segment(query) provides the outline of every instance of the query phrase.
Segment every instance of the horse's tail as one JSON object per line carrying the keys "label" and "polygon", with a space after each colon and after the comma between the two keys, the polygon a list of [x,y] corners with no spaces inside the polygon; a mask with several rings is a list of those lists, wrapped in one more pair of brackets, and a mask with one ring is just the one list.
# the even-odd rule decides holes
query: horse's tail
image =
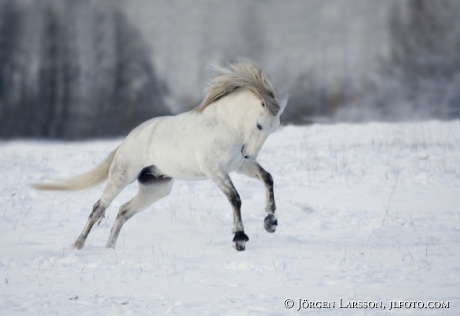
{"label": "horse's tail", "polygon": [[118,148],[109,154],[109,155],[103,162],[93,169],[81,175],[68,179],[60,180],[56,180],[51,183],[32,183],[31,187],[38,190],[54,190],[69,191],[80,190],[91,187],[95,186],[103,182],[108,179],[109,170]]}

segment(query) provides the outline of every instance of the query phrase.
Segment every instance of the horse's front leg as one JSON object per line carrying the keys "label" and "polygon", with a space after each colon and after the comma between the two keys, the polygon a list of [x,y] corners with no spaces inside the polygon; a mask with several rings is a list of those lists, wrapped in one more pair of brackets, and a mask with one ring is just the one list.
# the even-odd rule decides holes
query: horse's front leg
{"label": "horse's front leg", "polygon": [[244,228],[241,215],[241,205],[242,203],[240,197],[231,180],[228,174],[222,171],[212,174],[210,177],[219,188],[226,196],[232,206],[233,212],[233,220],[234,220],[232,233],[234,233],[233,244],[235,249],[239,251],[245,250],[245,244],[249,240],[248,236],[244,233]]}
{"label": "horse's front leg", "polygon": [[273,187],[274,183],[271,174],[261,167],[257,161],[253,160],[246,160],[240,168],[238,172],[261,181],[264,183],[266,190],[266,209],[265,209],[268,214],[264,220],[264,227],[267,232],[274,233],[276,230],[278,223],[277,219],[275,215],[276,205],[274,195],[274,191]]}

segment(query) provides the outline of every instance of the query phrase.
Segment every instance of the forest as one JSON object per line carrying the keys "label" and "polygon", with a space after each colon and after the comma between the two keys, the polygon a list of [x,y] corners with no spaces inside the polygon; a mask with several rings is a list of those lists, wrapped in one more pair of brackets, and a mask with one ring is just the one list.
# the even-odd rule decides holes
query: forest
{"label": "forest", "polygon": [[[453,0],[413,0],[380,2],[376,1],[326,1],[327,6],[315,1],[294,1],[284,5],[285,14],[277,21],[266,22],[280,10],[279,3],[271,1],[248,1],[232,7],[236,27],[222,25],[212,17],[213,6],[205,1],[197,1],[189,11],[180,1],[153,1],[151,11],[160,12],[167,9],[183,16],[185,22],[165,31],[155,19],[137,19],[133,12],[144,10],[147,1],[73,0],[0,0],[0,137],[5,139],[23,137],[63,139],[76,139],[124,135],[141,122],[159,115],[175,114],[198,105],[209,77],[205,68],[212,62],[227,63],[242,57],[249,58],[267,69],[282,94],[289,94],[289,104],[283,118],[283,124],[308,124],[321,122],[404,121],[433,119],[450,120],[458,118],[460,109],[460,21],[457,17],[460,12],[460,2]],[[383,8],[386,14],[380,19],[385,27],[382,53],[376,54],[370,66],[360,61],[370,59],[374,29],[363,30],[372,21],[373,13]],[[272,48],[276,38],[285,39],[284,54]],[[365,34],[367,51],[353,44],[361,34]],[[151,40],[145,26],[148,21],[150,28],[163,35]],[[302,34],[313,31],[316,42],[302,39]],[[363,18],[368,24],[354,26],[353,21]],[[354,18],[353,10],[364,6],[365,10]],[[189,36],[186,29],[196,30],[197,37]],[[333,47],[340,47],[339,57],[332,57],[337,50]],[[335,62],[340,72],[331,71]],[[193,24],[195,14],[201,22]],[[319,21],[317,12],[325,12]],[[302,14],[312,10],[312,17]],[[225,18],[232,15],[221,10]],[[300,44],[289,47],[289,41]],[[352,58],[360,60],[356,67]],[[220,38],[225,38],[225,45],[221,45]],[[300,13],[289,18],[292,12]]]}

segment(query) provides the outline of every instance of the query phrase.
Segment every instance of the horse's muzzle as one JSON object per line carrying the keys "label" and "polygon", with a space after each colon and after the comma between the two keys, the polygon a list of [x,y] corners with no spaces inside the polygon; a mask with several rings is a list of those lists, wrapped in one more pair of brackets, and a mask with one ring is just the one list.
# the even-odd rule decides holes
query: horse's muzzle
{"label": "horse's muzzle", "polygon": [[243,145],[241,149],[241,154],[244,159],[248,159],[252,160],[256,158],[257,157],[257,153],[256,155],[251,155],[247,154],[247,152],[245,150],[245,145]]}
{"label": "horse's muzzle", "polygon": [[245,145],[243,145],[241,149],[241,153],[244,159],[250,159],[250,156],[245,153]]}

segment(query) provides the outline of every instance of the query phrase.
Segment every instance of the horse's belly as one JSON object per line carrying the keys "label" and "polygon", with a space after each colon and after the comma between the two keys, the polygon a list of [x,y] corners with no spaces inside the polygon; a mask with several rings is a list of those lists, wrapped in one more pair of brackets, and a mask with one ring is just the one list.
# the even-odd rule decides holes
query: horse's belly
{"label": "horse's belly", "polygon": [[190,153],[188,155],[182,152],[181,148],[169,148],[169,150],[163,152],[167,154],[159,154],[153,155],[152,164],[156,166],[161,172],[170,177],[183,180],[203,180],[207,178],[202,172],[198,163]]}
{"label": "horse's belly", "polygon": [[197,180],[204,180],[208,178],[203,174],[199,172],[195,172],[192,170],[184,168],[185,169],[174,167],[176,168],[169,168],[160,164],[159,163],[159,168],[166,176],[177,179],[184,180],[196,181]]}
{"label": "horse's belly", "polygon": [[161,166],[161,163],[160,165],[160,169],[163,170],[164,169],[165,174],[173,178],[183,180],[192,180],[190,181],[202,180],[207,179],[207,177],[199,171],[192,168],[177,166],[177,165],[173,168],[168,168],[168,166]]}

